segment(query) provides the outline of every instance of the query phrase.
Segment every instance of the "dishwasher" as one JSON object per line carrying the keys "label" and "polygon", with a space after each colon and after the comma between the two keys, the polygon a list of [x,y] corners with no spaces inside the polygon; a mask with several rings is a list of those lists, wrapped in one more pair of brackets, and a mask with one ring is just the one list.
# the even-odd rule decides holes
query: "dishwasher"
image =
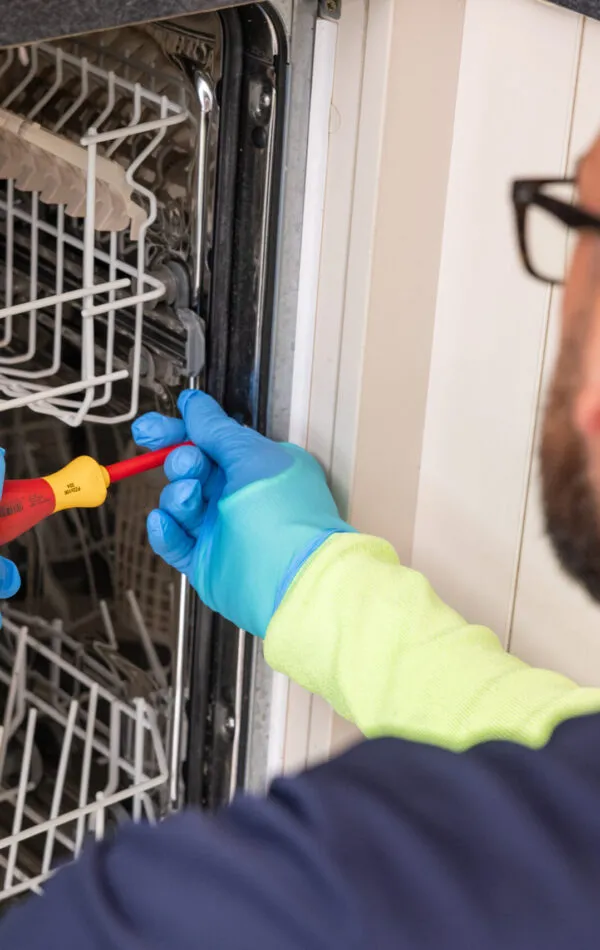
{"label": "dishwasher", "polygon": [[[209,391],[239,422],[265,431],[269,396],[273,314],[291,254],[282,226],[282,208],[302,196],[302,162],[286,160],[284,142],[294,133],[305,144],[311,64],[310,41],[297,67],[297,93],[290,93],[290,30],[275,6],[249,5],[4,47],[0,54],[0,443],[6,450],[7,478],[27,478],[47,474],[83,453],[107,463],[136,454],[130,435],[131,420],[149,409],[175,415],[177,394],[188,387]],[[11,543],[4,553],[17,563],[23,581],[18,595],[3,605],[0,642],[0,912],[30,892],[40,893],[56,866],[75,858],[90,836],[100,838],[126,820],[155,822],[186,805],[213,810],[250,783],[248,771],[260,769],[260,735],[264,727],[257,648],[249,637],[203,606],[183,578],[154,556],[146,540],[145,521],[165,482],[162,472],[149,472],[115,486],[102,508],[62,511]],[[309,40],[320,6],[306,3],[303,9]]]}

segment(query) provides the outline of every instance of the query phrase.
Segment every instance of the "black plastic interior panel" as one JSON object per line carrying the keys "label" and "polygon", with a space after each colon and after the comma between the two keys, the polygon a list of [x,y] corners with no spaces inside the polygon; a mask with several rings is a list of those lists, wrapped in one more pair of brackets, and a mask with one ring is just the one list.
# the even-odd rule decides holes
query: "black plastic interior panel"
{"label": "black plastic interior panel", "polygon": [[166,18],[238,5],[240,0],[147,0],[18,0],[0,0],[0,47],[28,43],[40,40],[61,37]]}
{"label": "black plastic interior panel", "polygon": [[600,19],[600,0],[548,0],[546,1],[593,18]]}

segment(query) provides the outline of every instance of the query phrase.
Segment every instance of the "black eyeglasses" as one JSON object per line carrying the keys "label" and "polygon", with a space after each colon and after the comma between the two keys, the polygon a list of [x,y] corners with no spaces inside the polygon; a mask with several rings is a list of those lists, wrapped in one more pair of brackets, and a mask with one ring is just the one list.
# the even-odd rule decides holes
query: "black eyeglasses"
{"label": "black eyeglasses", "polygon": [[515,211],[519,245],[522,260],[525,267],[532,276],[552,284],[563,284],[578,231],[589,230],[600,233],[600,217],[587,212],[575,204],[577,189],[575,179],[526,179],[514,181],[512,188],[512,198]]}

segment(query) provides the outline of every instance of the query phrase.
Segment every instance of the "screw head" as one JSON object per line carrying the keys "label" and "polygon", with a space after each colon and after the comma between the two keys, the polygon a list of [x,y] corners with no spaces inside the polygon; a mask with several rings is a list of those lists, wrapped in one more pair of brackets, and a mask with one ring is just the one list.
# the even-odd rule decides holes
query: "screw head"
{"label": "screw head", "polygon": [[232,735],[235,733],[236,723],[234,716],[228,716],[224,723],[224,730],[228,735]]}

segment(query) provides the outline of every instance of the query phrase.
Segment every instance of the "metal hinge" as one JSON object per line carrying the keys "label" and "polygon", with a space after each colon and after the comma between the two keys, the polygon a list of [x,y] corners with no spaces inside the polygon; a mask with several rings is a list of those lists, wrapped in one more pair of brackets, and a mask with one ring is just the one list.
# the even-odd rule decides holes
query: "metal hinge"
{"label": "metal hinge", "polygon": [[186,370],[188,377],[196,378],[205,367],[206,353],[205,323],[197,314],[189,308],[176,308],[176,314],[187,332],[186,351]]}

